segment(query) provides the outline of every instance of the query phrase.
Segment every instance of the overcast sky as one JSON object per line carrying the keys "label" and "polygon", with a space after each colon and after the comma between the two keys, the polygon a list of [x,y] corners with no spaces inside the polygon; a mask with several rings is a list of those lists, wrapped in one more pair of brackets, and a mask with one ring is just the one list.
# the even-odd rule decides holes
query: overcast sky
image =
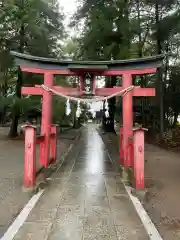
{"label": "overcast sky", "polygon": [[70,14],[74,13],[76,9],[77,3],[77,1],[75,0],[59,0],[60,5],[64,8],[64,12]]}
{"label": "overcast sky", "polygon": [[72,17],[75,12],[77,8],[77,1],[79,0],[59,0],[60,7],[64,8],[63,9],[63,11],[65,15],[65,24],[67,27],[70,21],[71,16]]}

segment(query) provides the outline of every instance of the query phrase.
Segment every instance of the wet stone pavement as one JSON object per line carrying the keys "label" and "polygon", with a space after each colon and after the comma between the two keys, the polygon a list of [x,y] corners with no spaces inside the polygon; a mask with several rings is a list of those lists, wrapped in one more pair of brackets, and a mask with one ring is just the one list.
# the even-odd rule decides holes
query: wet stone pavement
{"label": "wet stone pavement", "polygon": [[93,125],[88,125],[85,129],[81,138],[78,143],[68,156],[61,168],[49,179],[49,185],[34,208],[33,209],[27,219],[14,238],[16,240],[95,240],[144,240],[149,239],[141,222],[120,180],[120,177],[113,167],[110,159],[101,138],[96,131]]}

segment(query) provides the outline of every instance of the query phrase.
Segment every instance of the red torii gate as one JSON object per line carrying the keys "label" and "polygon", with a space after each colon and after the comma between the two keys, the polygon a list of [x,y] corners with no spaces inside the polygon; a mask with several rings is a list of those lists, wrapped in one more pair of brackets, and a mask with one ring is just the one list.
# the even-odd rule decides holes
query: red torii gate
{"label": "red torii gate", "polygon": [[[157,68],[162,67],[163,56],[161,55],[143,58],[126,60],[106,61],[73,61],[59,60],[32,56],[15,52],[10,52],[15,58],[16,64],[20,67],[23,72],[27,72],[39,74],[44,74],[44,85],[49,88],[64,95],[80,97],[87,93],[84,84],[85,74],[88,73],[92,76],[91,83],[91,94],[95,96],[108,96],[126,88],[132,86],[132,75],[138,75],[151,74],[156,72]],[[49,162],[49,149],[52,108],[52,92],[44,90],[43,88],[37,86],[35,87],[22,87],[22,95],[43,95],[42,108],[41,135],[43,135],[45,139],[40,145],[40,164],[48,168]],[[125,168],[132,166],[132,162],[129,156],[128,146],[129,140],[133,135],[133,113],[132,106],[133,96],[155,96],[155,88],[145,88],[135,87],[123,97],[123,143],[124,155],[124,159],[123,161]],[[106,88],[96,88],[94,78],[96,76],[122,76],[122,87]],[[80,76],[79,85],[77,88],[63,87],[54,85],[53,79],[55,74],[70,76]]]}

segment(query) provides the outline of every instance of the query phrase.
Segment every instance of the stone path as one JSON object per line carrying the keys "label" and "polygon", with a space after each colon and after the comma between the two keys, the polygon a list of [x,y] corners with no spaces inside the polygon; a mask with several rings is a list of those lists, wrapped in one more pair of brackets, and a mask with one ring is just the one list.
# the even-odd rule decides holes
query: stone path
{"label": "stone path", "polygon": [[39,201],[34,208],[23,225],[14,238],[14,240],[73,240],[144,240],[149,239],[141,222],[125,190],[123,185],[120,181],[120,176],[116,172],[112,164],[101,138],[92,125],[88,125],[85,129],[81,138],[76,146],[68,156],[66,160],[59,170],[55,173],[49,181],[49,186],[44,192]]}

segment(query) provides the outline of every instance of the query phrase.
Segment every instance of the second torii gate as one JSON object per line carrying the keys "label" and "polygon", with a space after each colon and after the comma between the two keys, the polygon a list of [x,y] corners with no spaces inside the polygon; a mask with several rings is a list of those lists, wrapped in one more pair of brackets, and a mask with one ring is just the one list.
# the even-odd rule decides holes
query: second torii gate
{"label": "second torii gate", "polygon": [[[46,58],[32,56],[15,52],[11,52],[14,57],[15,57],[16,63],[20,67],[23,72],[27,72],[39,74],[44,74],[44,85],[48,88],[65,95],[70,96],[80,97],[84,95],[103,96],[108,96],[121,90],[132,86],[132,79],[133,75],[138,75],[151,74],[156,72],[157,68],[161,67],[163,59],[162,55],[137,59],[110,61],[68,61]],[[49,153],[50,130],[52,114],[52,92],[42,89],[40,85],[35,87],[22,87],[22,95],[40,95],[43,97],[42,104],[42,110],[41,133],[45,138],[45,141],[40,146],[40,164],[46,167],[49,165],[48,159]],[[145,88],[135,87],[123,97],[123,148],[124,150],[128,149],[128,139],[133,136],[133,96],[155,96],[155,88]],[[95,80],[95,76],[122,76],[122,87],[106,88],[96,88]],[[79,76],[79,86],[76,88],[63,87],[54,85],[54,74],[70,76]],[[124,166],[126,168],[132,165],[128,151],[124,151]],[[84,80],[88,79],[88,81]]]}

